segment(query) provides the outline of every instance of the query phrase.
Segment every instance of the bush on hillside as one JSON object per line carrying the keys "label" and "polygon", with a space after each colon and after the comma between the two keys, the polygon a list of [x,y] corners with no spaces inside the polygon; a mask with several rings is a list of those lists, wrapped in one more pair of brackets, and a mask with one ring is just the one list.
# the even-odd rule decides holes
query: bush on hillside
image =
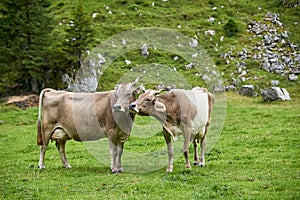
{"label": "bush on hillside", "polygon": [[223,28],[226,35],[229,37],[235,36],[239,31],[238,25],[237,24],[233,19],[229,19],[227,23],[225,24]]}

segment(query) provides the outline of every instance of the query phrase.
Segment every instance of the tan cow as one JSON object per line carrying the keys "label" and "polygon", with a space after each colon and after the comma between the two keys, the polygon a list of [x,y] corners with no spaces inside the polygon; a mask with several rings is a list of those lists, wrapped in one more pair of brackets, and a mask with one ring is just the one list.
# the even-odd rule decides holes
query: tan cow
{"label": "tan cow", "polygon": [[[173,159],[174,151],[172,146],[171,137],[173,137],[174,142],[181,133],[184,137],[183,152],[186,161],[185,165],[187,169],[191,167],[188,157],[188,149],[190,141],[193,141],[194,147],[194,165],[203,166],[205,165],[204,154],[205,138],[210,122],[210,117],[215,97],[204,88],[197,87],[190,90],[174,89],[165,94],[159,94],[166,89],[164,89],[157,92],[153,90],[147,90],[134,102],[130,104],[130,111],[137,114],[147,116],[153,116],[159,120],[162,124],[164,137],[167,144],[168,154],[169,159],[168,162],[167,172],[172,172],[173,168]],[[201,145],[201,155],[200,160],[198,154],[198,146],[199,140]]]}
{"label": "tan cow", "polygon": [[67,159],[65,153],[65,145],[67,140],[73,139],[77,141],[86,141],[97,140],[106,137],[110,140],[111,164],[111,169],[113,173],[122,172],[121,158],[124,144],[128,139],[130,134],[135,114],[129,112],[129,104],[135,100],[135,96],[140,87],[134,88],[139,78],[132,83],[125,83],[117,85],[114,90],[105,92],[87,93],[75,93],[63,91],[58,91],[51,89],[44,89],[41,93],[39,99],[38,132],[37,130],[37,144],[41,146],[40,151],[39,168],[45,168],[44,161],[45,154],[49,141],[55,141],[60,154],[64,168],[72,168]]}

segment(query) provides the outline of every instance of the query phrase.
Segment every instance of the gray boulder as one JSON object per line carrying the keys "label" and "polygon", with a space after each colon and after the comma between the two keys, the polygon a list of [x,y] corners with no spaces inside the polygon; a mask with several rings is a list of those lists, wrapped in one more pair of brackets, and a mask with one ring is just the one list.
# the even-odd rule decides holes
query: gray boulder
{"label": "gray boulder", "polygon": [[254,86],[252,85],[244,85],[240,88],[239,93],[240,95],[247,96],[251,96],[249,97],[255,96]]}
{"label": "gray boulder", "polygon": [[270,88],[262,91],[261,94],[264,100],[264,101],[271,102],[269,101],[282,100],[290,100],[290,98],[289,94],[285,88],[273,87]]}

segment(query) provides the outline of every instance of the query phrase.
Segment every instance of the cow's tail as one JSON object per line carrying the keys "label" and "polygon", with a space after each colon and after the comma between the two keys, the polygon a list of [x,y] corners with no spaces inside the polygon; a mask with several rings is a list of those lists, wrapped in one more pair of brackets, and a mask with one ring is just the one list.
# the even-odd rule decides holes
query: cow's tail
{"label": "cow's tail", "polygon": [[209,112],[208,121],[208,126],[210,123],[211,115],[214,103],[215,103],[215,100],[214,95],[209,92],[208,93],[209,108]]}
{"label": "cow's tail", "polygon": [[39,98],[39,110],[38,114],[37,129],[37,145],[43,145],[43,137],[41,127],[41,118],[42,106],[43,98],[45,93],[52,90],[53,89],[45,89],[41,91]]}

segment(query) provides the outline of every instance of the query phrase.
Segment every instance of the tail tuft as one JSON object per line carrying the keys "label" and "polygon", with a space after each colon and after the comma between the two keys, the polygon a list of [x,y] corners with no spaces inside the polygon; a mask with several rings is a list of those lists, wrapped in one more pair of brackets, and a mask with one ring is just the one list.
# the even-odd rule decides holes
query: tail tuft
{"label": "tail tuft", "polygon": [[38,120],[37,129],[37,145],[43,145],[43,142],[41,130],[41,124],[40,120]]}

